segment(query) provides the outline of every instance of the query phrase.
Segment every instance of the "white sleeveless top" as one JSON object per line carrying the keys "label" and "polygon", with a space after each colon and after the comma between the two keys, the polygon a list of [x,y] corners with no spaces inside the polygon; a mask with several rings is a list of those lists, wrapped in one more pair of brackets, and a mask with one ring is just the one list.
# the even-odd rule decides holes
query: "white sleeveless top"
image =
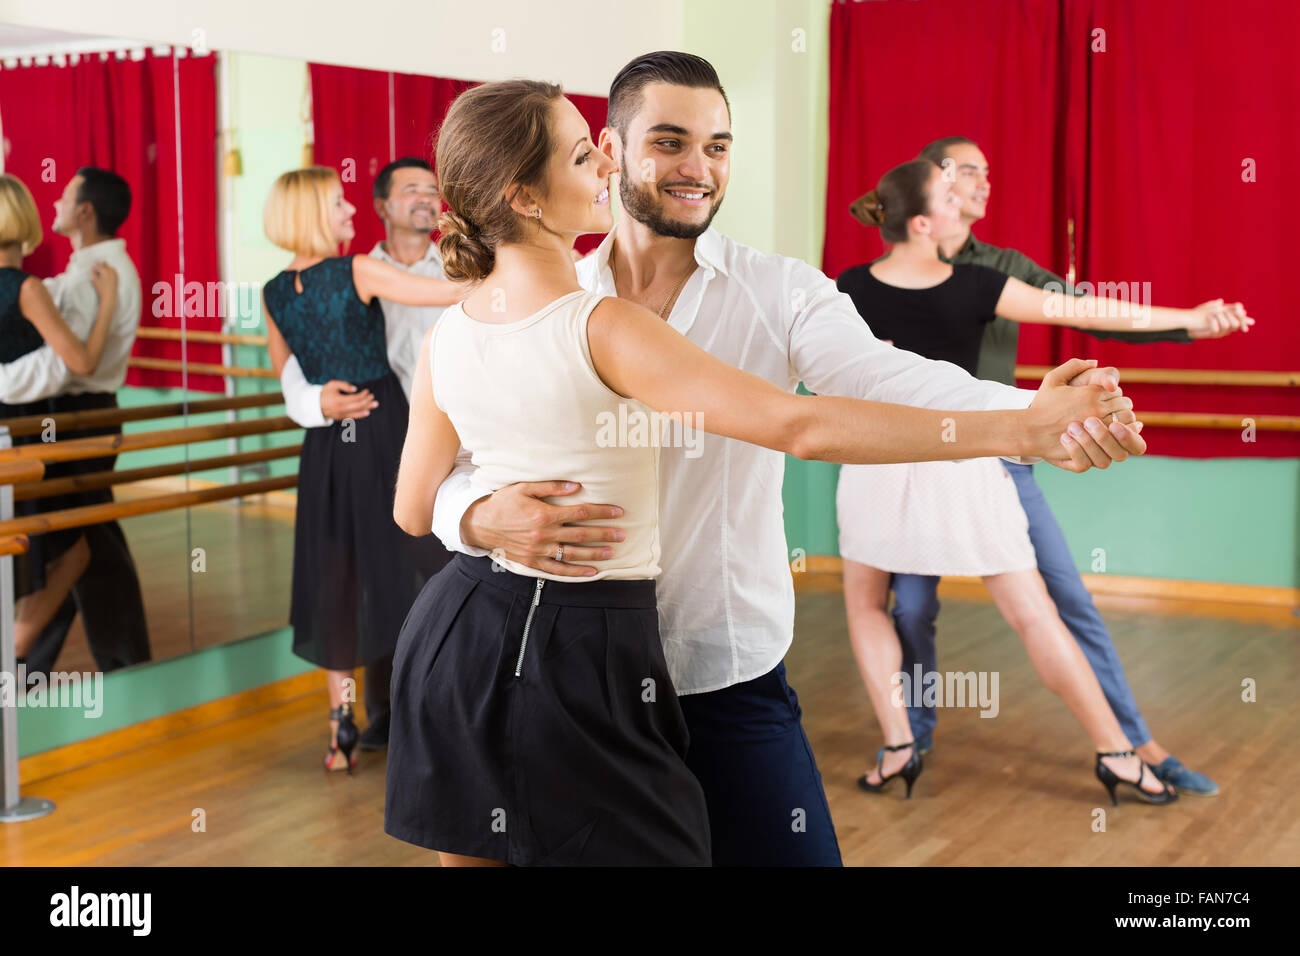
{"label": "white sleeveless top", "polygon": [[520,575],[573,582],[607,579],[644,579],[659,576],[658,496],[659,431],[647,424],[663,420],[641,402],[619,396],[601,381],[592,363],[587,336],[588,317],[604,295],[579,290],[558,298],[530,316],[511,323],[489,324],[471,319],[459,304],[447,308],[433,328],[430,351],[434,401],[449,417],[477,469],[471,483],[486,494],[520,481],[571,480],[583,485],[576,494],[543,499],[553,504],[606,503],[623,507],[622,517],[582,522],[624,530],[626,540],[610,544],[614,558],[581,562],[599,569],[591,577],[566,577],[532,569],[496,554],[497,563]]}

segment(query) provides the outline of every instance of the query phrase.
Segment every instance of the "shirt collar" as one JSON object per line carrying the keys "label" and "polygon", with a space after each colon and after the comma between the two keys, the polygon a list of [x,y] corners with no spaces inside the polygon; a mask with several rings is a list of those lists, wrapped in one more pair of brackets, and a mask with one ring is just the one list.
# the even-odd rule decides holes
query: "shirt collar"
{"label": "shirt collar", "polygon": [[[709,278],[716,272],[728,277],[728,272],[725,265],[725,237],[711,226],[695,240],[694,255],[697,264],[705,269]],[[615,230],[611,230],[602,240],[594,253],[602,276],[609,271],[609,257],[615,238]]]}
{"label": "shirt collar", "polygon": [[96,262],[109,257],[125,253],[125,240],[119,237],[115,237],[83,247],[71,253],[67,265]]}
{"label": "shirt collar", "polygon": [[[373,257],[402,268],[410,268],[398,262],[389,255],[383,247],[383,240],[379,240],[369,254]],[[428,246],[424,255],[418,262],[440,261],[438,257],[436,243],[431,241]]]}
{"label": "shirt collar", "polygon": [[940,258],[947,262],[954,262],[960,257],[970,257],[978,255],[985,245],[977,239],[972,231],[969,235],[965,243],[956,251],[952,257],[944,257],[940,252]]}

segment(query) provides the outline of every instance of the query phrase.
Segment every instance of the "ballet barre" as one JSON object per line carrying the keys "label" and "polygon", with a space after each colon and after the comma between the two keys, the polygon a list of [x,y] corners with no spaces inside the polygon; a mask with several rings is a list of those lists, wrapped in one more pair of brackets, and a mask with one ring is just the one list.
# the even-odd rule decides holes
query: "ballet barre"
{"label": "ballet barre", "polygon": [[[1122,368],[1121,373],[1121,383],[1235,386],[1292,387],[1300,386],[1300,371],[1264,371]],[[1053,368],[1048,366],[1024,366],[1016,365],[1014,373],[1016,380],[1028,380],[1039,381]]]}
{"label": "ballet barre", "polygon": [[192,374],[208,374],[225,377],[236,377],[259,378],[279,380],[273,368],[233,366],[206,363],[184,362],[180,360],[132,356],[128,361],[129,366],[135,368],[169,371],[186,371]]}
{"label": "ballet barre", "polygon": [[137,339],[146,339],[254,346],[267,346],[267,336],[263,334],[243,334],[188,330],[164,327],[142,327],[137,330]]}

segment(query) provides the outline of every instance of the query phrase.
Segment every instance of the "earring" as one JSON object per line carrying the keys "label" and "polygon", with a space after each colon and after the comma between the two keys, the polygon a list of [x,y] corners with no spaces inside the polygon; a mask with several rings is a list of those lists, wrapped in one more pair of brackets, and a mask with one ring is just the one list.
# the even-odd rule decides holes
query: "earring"
{"label": "earring", "polygon": [[541,212],[540,208],[539,208],[535,210],[535,217],[540,220],[541,216]]}

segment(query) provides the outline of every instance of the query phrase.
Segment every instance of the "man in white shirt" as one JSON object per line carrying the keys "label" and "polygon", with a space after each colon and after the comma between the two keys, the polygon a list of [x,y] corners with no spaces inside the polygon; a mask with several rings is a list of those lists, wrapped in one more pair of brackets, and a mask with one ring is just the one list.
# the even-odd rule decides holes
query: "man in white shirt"
{"label": "man in white shirt", "polygon": [[[600,148],[620,164],[619,190],[625,214],[597,251],[577,265],[583,287],[631,299],[666,317],[671,325],[713,355],[792,391],[802,381],[815,392],[939,408],[966,409],[1024,408],[1035,393],[976,380],[954,365],[926,360],[876,341],[852,304],[822,272],[796,259],[760,253],[708,228],[728,184],[731,139],[729,107],[715,72],[705,60],[686,54],[661,52],[640,57],[622,70],[611,87],[608,128],[600,134]],[[821,781],[782,662],[793,636],[794,597],[782,517],[783,454],[706,433],[691,448],[662,447],[660,457],[661,575],[657,583],[661,639],[691,735],[687,761],[700,780],[708,801],[715,865],[840,865],[840,856]],[[495,552],[543,571],[579,575],[585,569],[567,562],[607,557],[608,530],[571,523],[614,516],[616,505],[555,506],[539,499],[562,494],[562,479],[508,486],[485,498],[469,484],[472,465],[463,460],[438,490],[433,529],[447,547],[479,556]],[[1121,427],[1122,436],[1104,429],[1065,443],[1058,464],[1076,471],[1144,450],[1140,435]]]}
{"label": "man in white shirt", "polygon": [[[0,368],[0,401],[11,403],[45,401],[51,414],[117,407],[116,392],[123,384],[140,317],[142,298],[139,276],[122,239],[115,236],[131,207],[130,187],[116,172],[84,166],[72,177],[58,201],[52,231],[69,239],[74,249],[63,274],[44,280],[56,305],[77,337],[88,338],[96,316],[98,300],[91,280],[93,267],[101,261],[111,265],[119,277],[116,303],[105,348],[97,368],[89,375],[74,374],[48,344]],[[134,563],[121,526],[113,521],[83,528],[92,555],[89,564],[58,611],[30,648],[25,661],[30,672],[52,669],[79,608],[96,665],[105,671],[151,659],[142,595]],[[117,455],[52,464],[46,470],[47,479],[113,469]],[[114,501],[111,488],[60,496],[50,504],[59,509]],[[122,433],[121,424],[58,434],[64,440]]]}
{"label": "man in white shirt", "polygon": [[[435,178],[426,161],[406,156],[385,166],[377,176],[373,191],[374,211],[385,224],[386,237],[372,249],[369,255],[417,274],[444,278],[441,261],[430,236],[442,207]],[[302,427],[328,426],[336,420],[366,417],[377,404],[369,390],[357,391],[351,383],[335,380],[319,385],[308,384],[295,356],[289,357],[280,376],[287,414]],[[423,336],[441,314],[442,308],[408,306],[380,299],[385,320],[388,360],[409,401],[416,361]],[[365,699],[368,724],[359,741],[362,750],[377,750],[386,747],[389,721],[389,691],[392,656],[366,666]]]}

